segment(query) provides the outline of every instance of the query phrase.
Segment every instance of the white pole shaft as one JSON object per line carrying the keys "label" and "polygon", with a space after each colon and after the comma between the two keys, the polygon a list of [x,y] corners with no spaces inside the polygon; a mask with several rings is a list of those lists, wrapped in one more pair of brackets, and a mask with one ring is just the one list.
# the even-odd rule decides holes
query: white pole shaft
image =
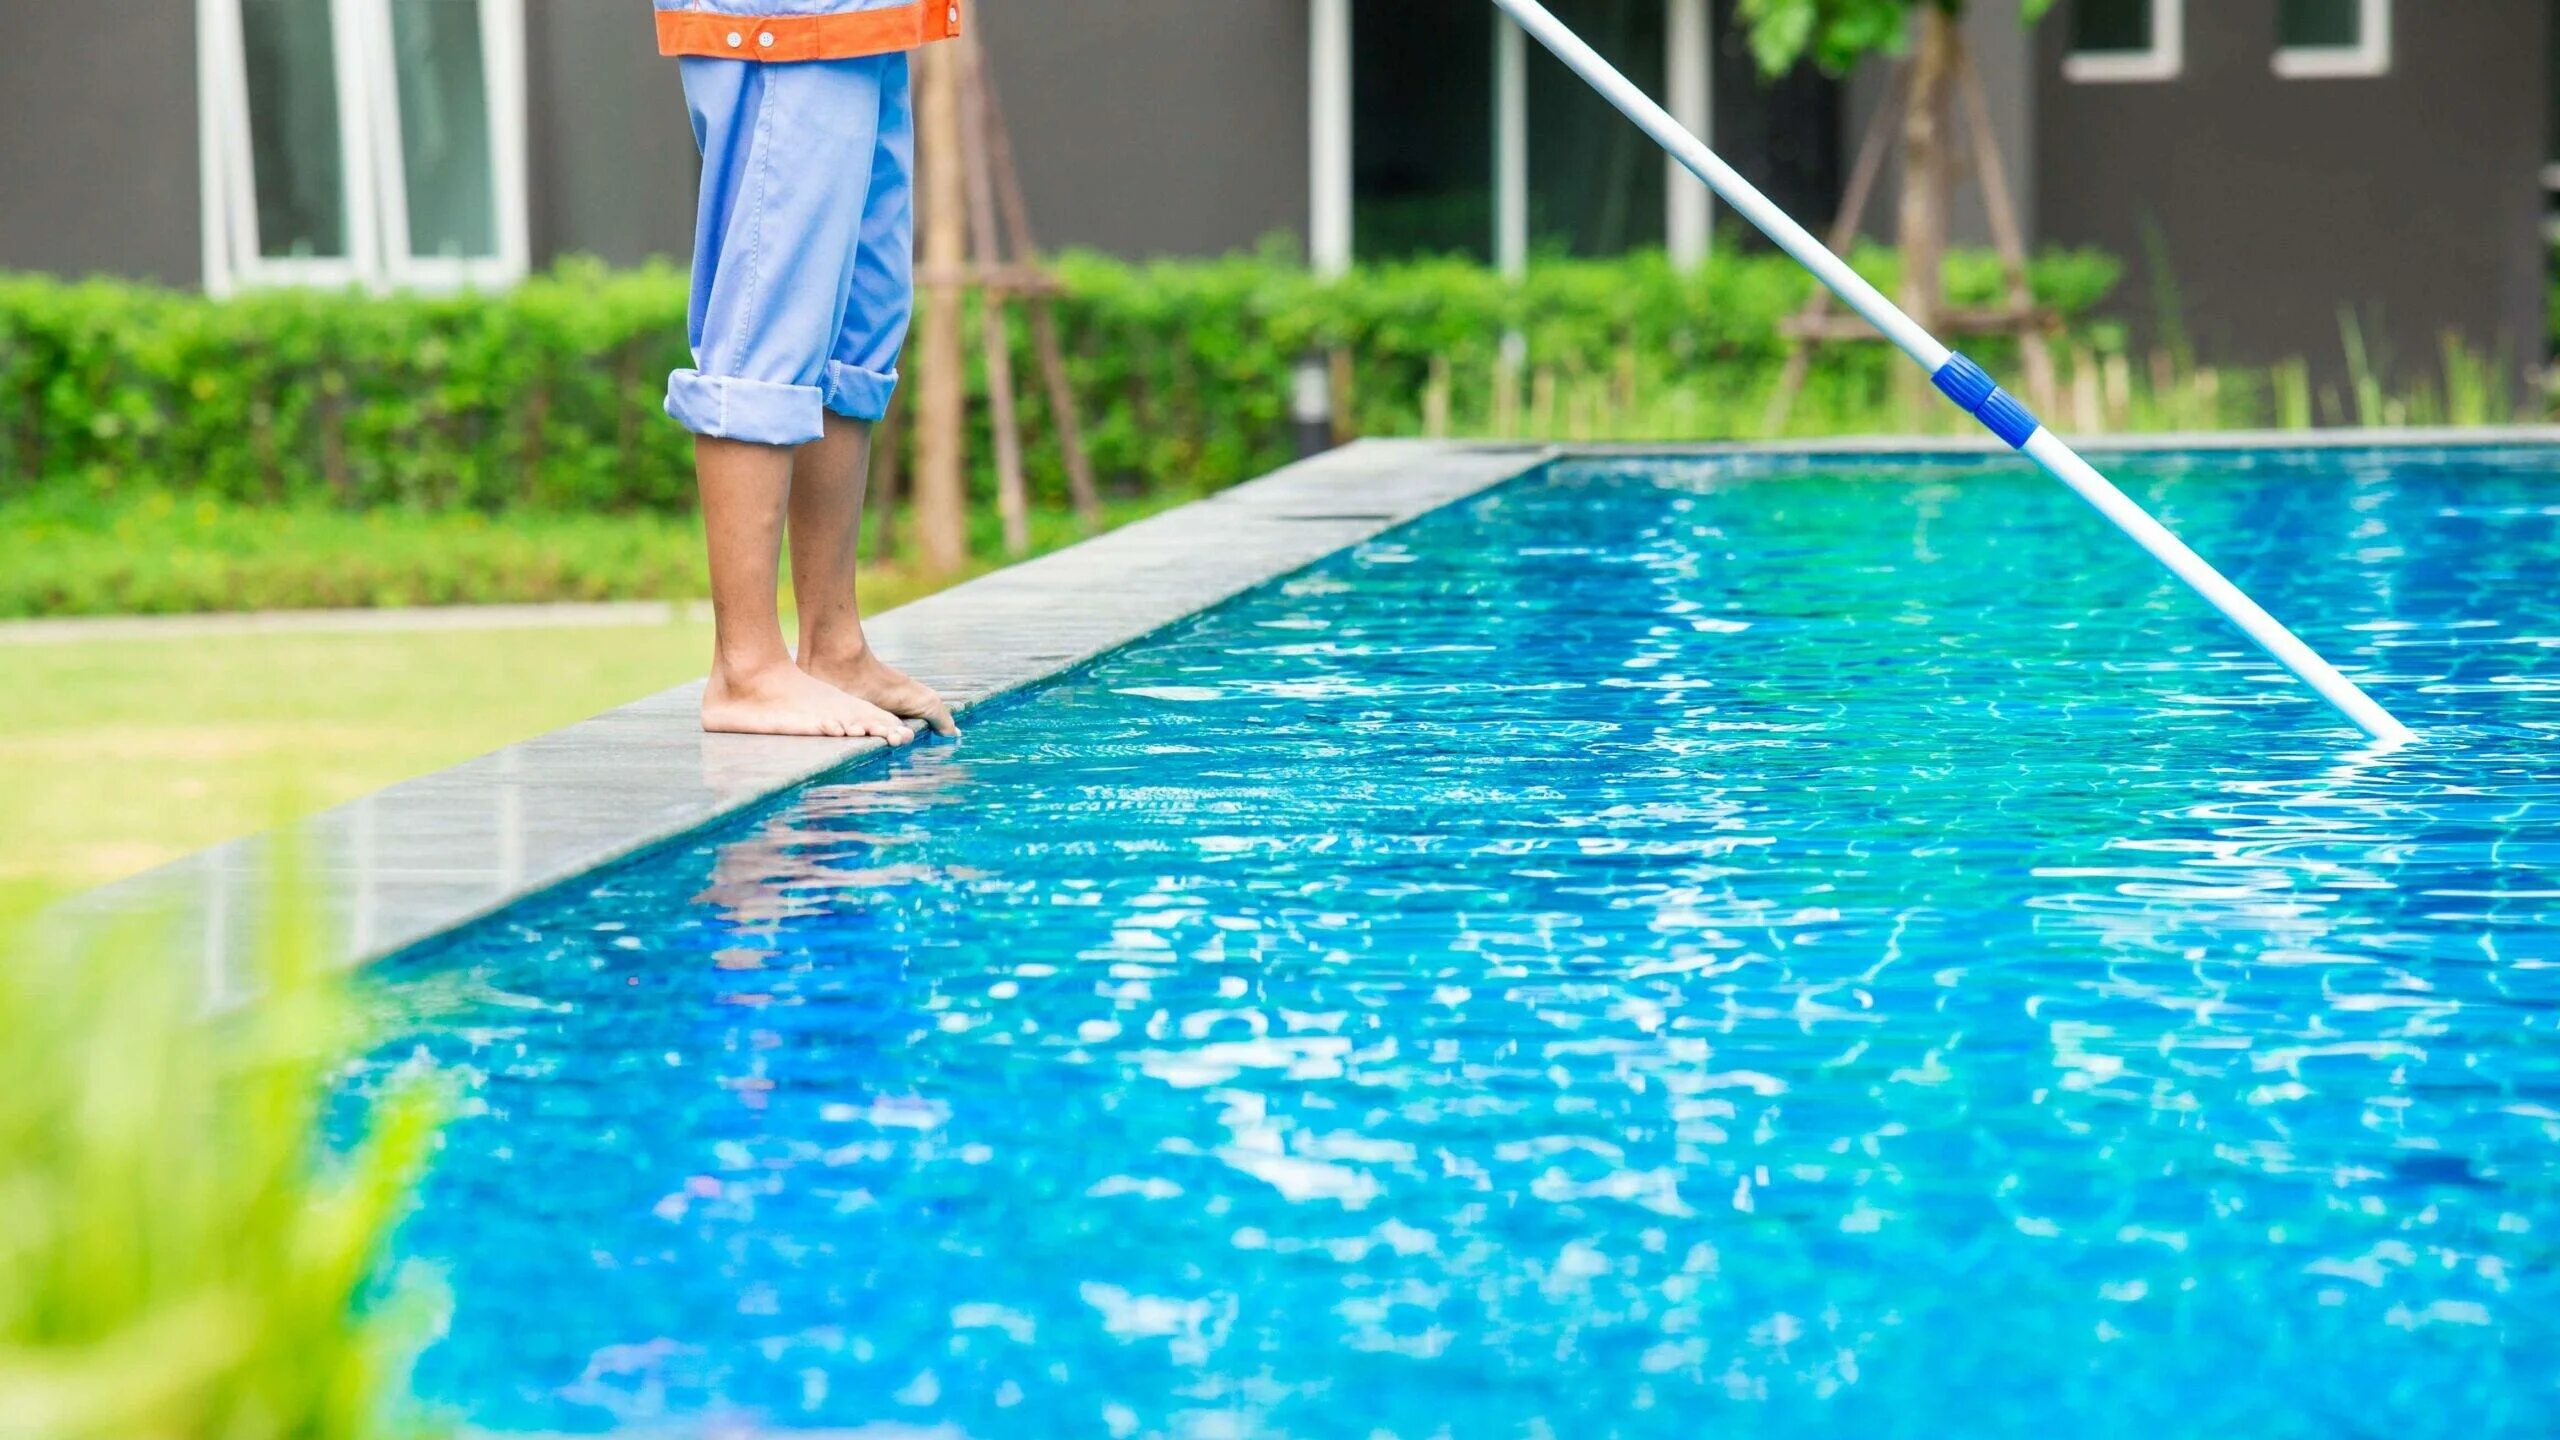
{"label": "white pole shaft", "polygon": [[[1796,222],[1535,0],[1493,0],[1514,20],[1728,203],[1934,378],[1957,356]],[[2414,738],[2414,734],[2134,502],[2057,436],[2037,425],[2028,434],[2003,437],[2089,503],[2294,674],[2372,738],[2389,745]]]}
{"label": "white pole shaft", "polygon": [[1353,128],[1351,0],[1314,0],[1310,10],[1310,263],[1318,275],[1336,278],[1350,269],[1353,256]]}
{"label": "white pole shaft", "polygon": [[2021,449],[2048,473],[2073,490],[2253,640],[2274,659],[2376,741],[2396,745],[2416,738],[2414,733],[2218,571],[2050,430],[2039,427]]}

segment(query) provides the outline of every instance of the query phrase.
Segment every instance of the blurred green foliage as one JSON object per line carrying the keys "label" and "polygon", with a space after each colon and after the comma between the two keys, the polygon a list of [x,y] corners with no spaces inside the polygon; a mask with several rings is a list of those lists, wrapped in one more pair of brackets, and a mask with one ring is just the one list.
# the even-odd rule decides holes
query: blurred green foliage
{"label": "blurred green foliage", "polygon": [[77,953],[46,952],[22,941],[0,955],[0,1435],[82,1440],[91,1437],[218,1437],[222,1440],[328,1440],[416,1433],[405,1396],[406,1362],[434,1316],[422,1286],[383,1281],[383,1250],[429,1154],[442,1104],[428,1081],[402,1083],[359,1119],[360,1142],[333,1155],[323,1142],[323,1105],[360,1032],[343,977],[319,965],[307,926],[285,923],[263,954],[257,999],[226,1015],[205,1016],[195,974],[147,936],[119,935]]}
{"label": "blurred green foliage", "polygon": [[[1967,10],[1967,0],[1740,0],[1738,12],[1758,63],[1766,74],[1781,75],[1809,54],[1826,70],[1840,74],[1869,54],[1899,52],[1904,45],[1909,14],[1926,4],[1956,16]],[[2032,25],[2052,8],[2053,0],[2019,0],[2020,23]]]}

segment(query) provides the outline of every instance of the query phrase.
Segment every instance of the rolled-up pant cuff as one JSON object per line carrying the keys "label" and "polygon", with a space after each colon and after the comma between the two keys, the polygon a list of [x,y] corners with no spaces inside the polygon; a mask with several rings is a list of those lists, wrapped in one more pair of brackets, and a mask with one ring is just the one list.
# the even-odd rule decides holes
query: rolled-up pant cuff
{"label": "rolled-up pant cuff", "polygon": [[871,370],[839,362],[830,362],[827,372],[826,409],[855,420],[876,422],[885,418],[899,379],[897,373]]}
{"label": "rolled-up pant cuff", "polygon": [[696,370],[681,370],[670,376],[666,412],[695,435],[775,446],[797,446],[817,440],[824,435],[823,413],[828,406],[828,393],[820,388],[704,375]]}

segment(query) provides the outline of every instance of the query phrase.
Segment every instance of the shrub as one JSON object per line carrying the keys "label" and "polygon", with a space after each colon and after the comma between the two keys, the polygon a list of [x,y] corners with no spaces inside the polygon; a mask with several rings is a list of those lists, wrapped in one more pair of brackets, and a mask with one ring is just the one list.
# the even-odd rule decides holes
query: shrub
{"label": "shrub", "polygon": [[[0,276],[0,495],[62,485],[105,491],[167,489],[241,501],[496,510],[513,507],[678,509],[692,503],[689,449],[659,410],[666,372],[684,364],[685,276],[667,266],[622,271],[574,261],[504,294],[432,297],[274,291],[220,301],[148,286]],[[1784,352],[1776,324],[1808,295],[1811,282],[1785,257],[1726,248],[1698,273],[1681,273],[1657,253],[1610,261],[1546,260],[1519,286],[1463,261],[1424,261],[1367,268],[1339,281],[1321,281],[1280,253],[1137,265],[1081,254],[1062,259],[1061,319],[1097,468],[1122,490],[1207,491],[1287,460],[1290,373],[1309,348],[1338,347],[1348,356],[1348,419],[1361,434],[1413,434],[1442,422],[1490,433],[1508,406],[1522,425],[1674,404],[1688,434],[1751,434]],[[1803,429],[1823,428],[1827,407],[1873,419],[1889,372],[1882,346],[1826,347],[1815,364]],[[2039,297],[2072,315],[2087,311],[2115,284],[2115,262],[2090,254],[2053,254],[2033,270]],[[1025,385],[1033,483],[1044,497],[1063,493],[1062,466],[1046,435],[1040,386]],[[1962,255],[1950,265],[1950,292],[1959,303],[1982,303],[1999,291],[1998,265],[1986,255]],[[1497,389],[1499,349],[1507,332],[1523,336],[1528,357],[1507,400]],[[1858,263],[1890,286],[1892,256],[1869,249]],[[1028,334],[1016,333],[1018,372],[1033,375]]]}

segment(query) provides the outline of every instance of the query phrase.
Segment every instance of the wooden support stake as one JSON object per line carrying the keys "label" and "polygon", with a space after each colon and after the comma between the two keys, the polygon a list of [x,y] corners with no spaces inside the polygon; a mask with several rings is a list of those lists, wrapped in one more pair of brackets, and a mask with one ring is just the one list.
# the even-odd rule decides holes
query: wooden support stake
{"label": "wooden support stake", "polygon": [[905,431],[901,413],[908,408],[902,395],[893,394],[889,409],[872,433],[866,504],[872,555],[883,560],[894,554],[896,543],[896,508],[899,498]]}
{"label": "wooden support stake", "polygon": [[918,323],[917,432],[915,514],[921,557],[928,570],[947,577],[968,564],[965,353],[962,335],[962,289],[940,277],[957,273],[968,263],[961,92],[958,59],[948,46],[928,46],[916,53],[923,260],[930,279],[923,289]]}
{"label": "wooden support stake", "polygon": [[[1981,85],[1960,31],[1934,8],[1925,17],[1918,58],[1895,67],[1862,142],[1827,244],[1844,255],[1855,241],[1897,132],[1908,143],[1926,135],[1926,152],[1913,170],[1927,182],[1915,188],[1912,172],[1904,174],[1901,223],[1905,270],[1902,304],[1942,336],[2008,335],[2020,341],[2028,403],[2041,411],[2057,404],[2058,386],[2048,337],[2060,330],[2058,317],[2034,304],[2021,225],[1998,151]],[[2008,284],[2008,297],[1999,308],[1948,308],[1943,297],[1943,254],[1915,259],[1911,225],[1934,209],[1942,233],[1956,159],[1948,132],[1951,105],[1963,104],[1974,173]],[[1789,343],[1787,358],[1763,421],[1764,433],[1781,434],[1808,375],[1813,344],[1868,341],[1878,338],[1862,320],[1833,312],[1830,292],[1817,290],[1799,313],[1781,325]],[[1935,91],[1934,102],[1922,103],[1926,91]]]}
{"label": "wooden support stake", "polygon": [[[1052,423],[1057,427],[1071,499],[1084,530],[1097,530],[1102,519],[1099,496],[1049,292],[1032,292],[1027,301],[1036,354],[1043,372]],[[993,173],[999,201],[1016,264],[1044,273],[1000,98],[975,31],[971,31],[962,39],[977,58],[978,96],[984,111],[987,148],[982,160]]]}
{"label": "wooden support stake", "polygon": [[[1846,255],[1855,242],[1890,150],[1896,129],[1895,118],[1907,77],[1907,68],[1897,65],[1891,71],[1861,143],[1843,199],[1826,242],[1835,253]],[[1810,346],[1801,338],[1791,343],[1785,366],[1763,423],[1764,432],[1773,438],[1782,431],[1809,372]],[[1834,298],[1830,291],[1818,285],[1798,318],[1808,326],[1829,314]]]}
{"label": "wooden support stake", "polygon": [[[1957,85],[1964,108],[1977,174],[1994,243],[2003,263],[2011,304],[2022,314],[2036,313],[2025,243],[1992,126],[1982,83],[1966,46],[1958,46],[1954,59]],[[2055,365],[2041,329],[2023,331],[2020,342],[2030,405],[2039,410],[2052,410],[2058,401]]]}
{"label": "wooden support stake", "polygon": [[[1961,43],[1952,17],[1933,5],[1919,7],[1921,32],[1904,117],[1904,168],[1901,178],[1896,236],[1902,271],[1899,304],[1921,330],[1937,332],[1943,288],[1944,244],[1950,195],[1949,152],[1945,143],[1946,97],[1952,50]],[[1894,387],[1906,419],[1916,420],[1926,402],[1928,379],[1913,369],[1894,367]]]}
{"label": "wooden support stake", "polygon": [[[980,293],[981,343],[996,454],[998,506],[1007,556],[1018,558],[1030,552],[1029,499],[1004,297],[990,287]],[[965,166],[973,258],[983,274],[992,274],[1002,266],[1001,243],[988,155],[981,55],[972,44],[955,50],[962,81],[961,125],[964,151],[972,163]]]}

